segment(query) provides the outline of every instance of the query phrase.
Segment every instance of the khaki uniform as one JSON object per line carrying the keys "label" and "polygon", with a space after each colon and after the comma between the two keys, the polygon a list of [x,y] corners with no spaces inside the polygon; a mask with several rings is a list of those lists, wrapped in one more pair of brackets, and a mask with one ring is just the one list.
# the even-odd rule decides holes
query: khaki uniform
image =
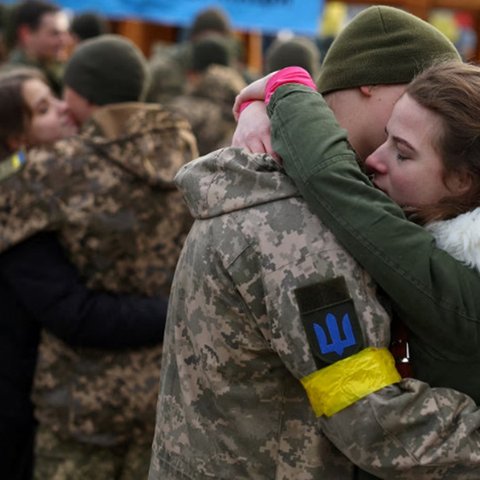
{"label": "khaki uniform", "polygon": [[178,263],[171,294],[165,338],[160,390],[149,480],[197,479],[280,480],[348,480],[356,478],[355,467],[330,442],[321,429],[299,380],[318,369],[306,336],[295,295],[296,289],[313,286],[324,294],[331,279],[344,277],[358,317],[363,321],[366,335],[376,338],[381,346],[389,343],[389,318],[377,300],[371,279],[335,240],[333,236],[309,210],[294,185],[269,156],[249,155],[243,150],[228,148],[207,155],[183,167],[176,179],[196,220],[189,234]]}
{"label": "khaki uniform", "polygon": [[[53,149],[31,151],[23,168],[2,181],[0,219],[2,230],[0,248],[5,248],[40,230],[51,229],[57,230],[73,261],[84,275],[90,288],[147,295],[168,294],[180,248],[191,224],[191,217],[172,180],[178,169],[196,155],[196,144],[187,123],[158,106],[142,104],[119,104],[99,109],[80,136],[56,143]],[[131,351],[107,352],[71,347],[45,332],[41,343],[33,395],[40,427],[37,478],[53,478],[42,472],[42,457],[51,460],[45,445],[71,441],[75,444],[115,448],[139,441],[148,449],[153,433],[155,405],[160,367],[161,346]]]}

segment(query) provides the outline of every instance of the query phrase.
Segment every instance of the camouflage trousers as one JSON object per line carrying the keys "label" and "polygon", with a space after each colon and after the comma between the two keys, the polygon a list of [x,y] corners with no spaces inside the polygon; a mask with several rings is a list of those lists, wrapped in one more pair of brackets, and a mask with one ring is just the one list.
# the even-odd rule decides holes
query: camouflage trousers
{"label": "camouflage trousers", "polygon": [[141,442],[132,442],[127,445],[111,447],[105,447],[69,440],[65,441],[46,428],[39,426],[37,433],[35,453],[34,480],[142,480],[147,478],[151,452],[151,439],[145,439]]}

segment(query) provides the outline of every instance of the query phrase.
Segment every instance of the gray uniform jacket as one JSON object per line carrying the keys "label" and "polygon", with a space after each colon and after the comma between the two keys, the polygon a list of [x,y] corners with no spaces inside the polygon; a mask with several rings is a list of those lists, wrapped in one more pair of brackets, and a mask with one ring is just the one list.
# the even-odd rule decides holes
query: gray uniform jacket
{"label": "gray uniform jacket", "polygon": [[331,233],[310,211],[292,183],[269,156],[248,154],[242,150],[227,147],[184,165],[175,178],[195,219],[178,262],[171,293],[162,361],[161,383],[149,480],[193,479],[339,480],[356,478],[353,465],[326,439],[299,380],[317,369],[306,335],[295,296],[295,289],[313,286],[321,295],[331,279],[344,277],[357,314],[364,326],[364,335],[376,339],[379,346],[389,344],[389,318],[377,300],[371,279],[335,240]]}

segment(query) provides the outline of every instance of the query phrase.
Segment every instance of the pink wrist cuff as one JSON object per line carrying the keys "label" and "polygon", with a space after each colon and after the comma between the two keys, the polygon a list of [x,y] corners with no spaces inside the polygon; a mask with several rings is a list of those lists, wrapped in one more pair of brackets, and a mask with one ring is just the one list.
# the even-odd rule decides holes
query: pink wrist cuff
{"label": "pink wrist cuff", "polygon": [[240,115],[245,108],[247,108],[250,104],[254,102],[256,100],[247,100],[243,102],[242,102],[239,108],[238,115]]}
{"label": "pink wrist cuff", "polygon": [[287,67],[280,70],[269,79],[266,86],[265,95],[265,104],[269,103],[271,97],[277,88],[288,83],[295,83],[304,85],[309,87],[316,91],[317,89],[315,83],[308,72],[304,68],[294,66],[292,67]]}

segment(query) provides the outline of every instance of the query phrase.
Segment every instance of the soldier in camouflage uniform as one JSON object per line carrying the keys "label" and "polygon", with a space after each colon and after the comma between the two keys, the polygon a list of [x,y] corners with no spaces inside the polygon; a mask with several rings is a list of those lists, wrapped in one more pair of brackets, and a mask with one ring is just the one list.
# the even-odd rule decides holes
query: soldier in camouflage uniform
{"label": "soldier in camouflage uniform", "polygon": [[236,96],[246,84],[240,74],[231,67],[219,65],[212,65],[206,71],[202,73],[198,81],[189,93],[179,96],[170,102],[168,106],[186,117],[190,123],[198,144],[199,153],[203,155],[223,147],[230,145],[236,125],[231,108]]}
{"label": "soldier in camouflage uniform", "polygon": [[320,430],[300,380],[316,369],[316,360],[310,350],[295,298],[295,289],[314,288],[325,301],[324,306],[343,300],[353,316],[351,301],[370,334],[383,344],[388,341],[389,327],[388,316],[377,300],[370,279],[310,212],[293,185],[270,156],[250,155],[243,150],[230,148],[211,153],[183,167],[176,179],[196,220],[180,257],[172,289],[165,337],[161,384],[149,480],[222,478],[227,479],[355,479],[355,467],[334,447]]}
{"label": "soldier in camouflage uniform", "polygon": [[[319,83],[320,90],[325,92],[325,99],[303,86],[282,86],[271,97],[268,110],[272,117],[272,144],[313,209],[371,273],[392,300],[392,309],[411,329],[410,344],[413,354],[415,374],[438,386],[450,386],[466,391],[478,402],[480,397],[476,371],[478,364],[478,297],[479,279],[476,273],[435,247],[431,234],[406,219],[401,209],[376,189],[360,171],[355,156],[347,147],[345,132],[340,129],[327,105],[331,100],[329,93],[336,83],[343,80],[341,67],[354,61],[346,52],[351,50],[359,57],[358,49],[352,48],[352,36],[361,26],[360,20],[354,21],[343,32],[326,57]],[[367,396],[357,393],[350,406],[329,418],[320,415],[319,421],[324,431],[340,450],[356,463],[385,479],[478,479],[480,470],[479,410],[469,396],[444,388],[431,388],[418,380],[408,379]],[[366,23],[378,14],[388,35],[391,22],[408,14],[386,7],[376,7],[366,11],[361,17]],[[354,390],[365,373],[365,365],[348,364],[351,368],[335,378],[348,390]],[[358,66],[358,72],[347,77],[354,82],[374,70]],[[335,385],[326,381],[317,392],[318,397],[326,396]],[[382,49],[375,48],[376,61],[381,61]],[[385,81],[390,74],[389,68],[383,73]],[[366,336],[369,342],[376,340],[370,337],[371,329]],[[316,378],[323,378],[320,369]],[[367,371],[371,380],[375,375]]]}
{"label": "soldier in camouflage uniform", "polygon": [[[0,248],[4,249],[42,230],[56,230],[75,264],[83,274],[90,288],[147,295],[168,294],[180,248],[191,224],[191,218],[172,180],[177,170],[197,154],[195,141],[187,122],[158,106],[137,102],[146,86],[145,59],[131,42],[116,36],[104,36],[84,43],[74,54],[66,70],[67,98],[77,117],[85,121],[79,136],[56,143],[53,148],[29,152],[25,163],[2,182],[0,219],[2,227]],[[138,479],[146,476],[155,415],[155,404],[160,366],[161,346],[115,353],[93,350],[71,348],[46,332],[41,343],[34,389],[34,399],[39,426],[35,477],[39,479],[53,478]]]}

